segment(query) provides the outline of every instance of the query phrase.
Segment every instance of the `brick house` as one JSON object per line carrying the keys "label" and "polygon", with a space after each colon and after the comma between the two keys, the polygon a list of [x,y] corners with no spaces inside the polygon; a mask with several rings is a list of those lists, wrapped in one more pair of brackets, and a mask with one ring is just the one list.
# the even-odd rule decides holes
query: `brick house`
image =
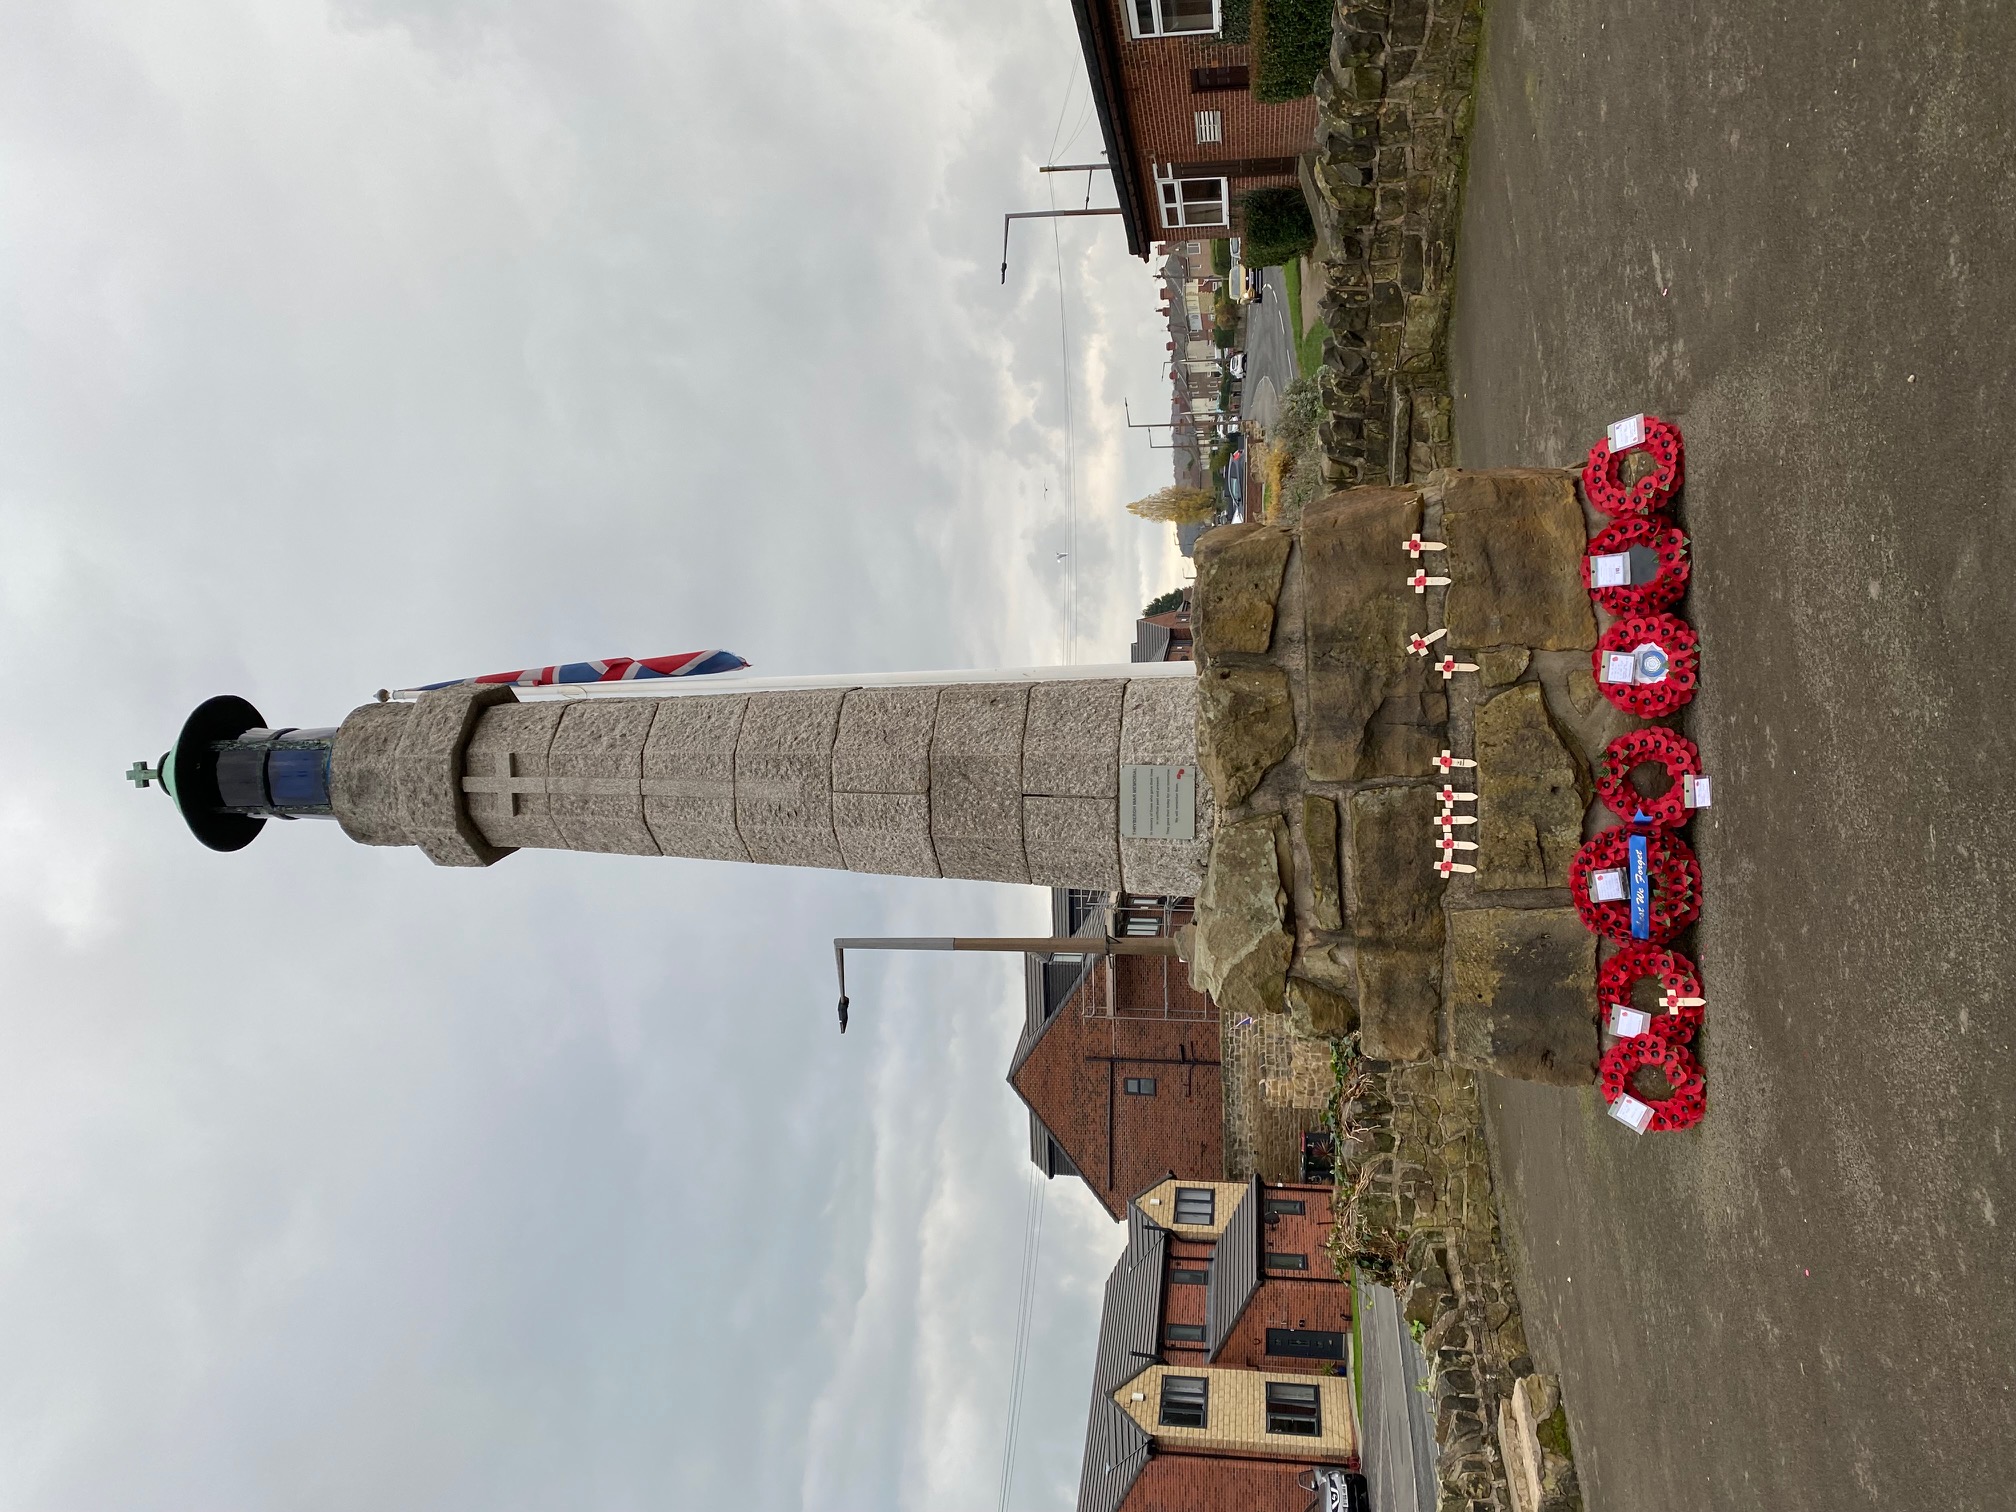
{"label": "brick house", "polygon": [[[1079,1176],[1116,1221],[1126,1216],[1128,1196],[1169,1172],[1210,1180],[1224,1173],[1218,1015],[1213,1002],[1190,986],[1186,969],[1172,958],[1055,955],[1028,957],[1025,1023],[1006,1078],[1030,1111],[1031,1159],[1048,1177]],[[1168,933],[1189,919],[1188,900],[1134,898],[1062,889],[1053,891],[1053,934],[1100,933],[1111,907],[1119,933]]]}
{"label": "brick house", "polygon": [[1282,103],[1262,103],[1250,94],[1251,48],[1221,40],[1222,10],[1219,0],[1072,0],[1093,95],[1131,252],[1146,260],[1152,244],[1178,236],[1224,236],[1240,232],[1239,198],[1253,188],[1297,185],[1296,158],[1313,144],[1318,112],[1313,96]]}
{"label": "brick house", "polygon": [[1358,1429],[1350,1377],[1352,1286],[1335,1272],[1324,1244],[1332,1224],[1331,1191],[1326,1186],[1184,1181],[1172,1176],[1143,1190],[1129,1207],[1129,1241],[1106,1286],[1078,1504],[1079,1512],[1210,1512],[1236,1505],[1244,1512],[1304,1512],[1311,1504],[1362,1507]]}
{"label": "brick house", "polygon": [[1135,644],[1130,648],[1130,660],[1137,663],[1159,661],[1189,661],[1195,659],[1190,593],[1186,587],[1183,601],[1177,608],[1137,619]]}

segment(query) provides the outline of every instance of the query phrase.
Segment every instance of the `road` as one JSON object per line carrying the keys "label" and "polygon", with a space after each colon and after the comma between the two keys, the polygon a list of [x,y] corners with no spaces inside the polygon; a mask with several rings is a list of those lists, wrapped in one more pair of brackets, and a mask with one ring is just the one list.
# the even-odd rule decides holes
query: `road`
{"label": "road", "polygon": [[1496,1],[1489,9],[1462,233],[1452,359],[1461,464],[1575,463],[1609,420],[1644,408],[1682,424],[1704,687],[1688,715],[1717,789],[1696,829],[1707,906],[1694,943],[1707,981],[1710,1113],[1696,1132],[1638,1139],[1602,1118],[1595,1095],[1495,1082],[1487,1101],[1535,1357],[1560,1373],[1590,1509],[2005,1509],[2016,1504],[2016,1073],[2007,1000],[2016,978],[2016,844],[1998,830],[2000,792],[2012,767],[2016,465],[2006,436],[2016,392],[2016,153],[2007,124],[2016,8],[1940,0],[1904,8],[1861,0]]}
{"label": "road", "polygon": [[1279,395],[1297,376],[1295,343],[1291,331],[1285,275],[1279,267],[1263,270],[1264,298],[1247,308],[1245,337],[1246,369],[1242,418],[1264,429],[1277,413]]}
{"label": "road", "polygon": [[1359,1326],[1365,1356],[1359,1363],[1364,1404],[1362,1468],[1367,1477],[1372,1512],[1433,1512],[1437,1504],[1436,1449],[1428,1408],[1432,1398],[1418,1387],[1426,1375],[1426,1362],[1407,1327],[1392,1289],[1360,1281],[1357,1294],[1365,1310]]}

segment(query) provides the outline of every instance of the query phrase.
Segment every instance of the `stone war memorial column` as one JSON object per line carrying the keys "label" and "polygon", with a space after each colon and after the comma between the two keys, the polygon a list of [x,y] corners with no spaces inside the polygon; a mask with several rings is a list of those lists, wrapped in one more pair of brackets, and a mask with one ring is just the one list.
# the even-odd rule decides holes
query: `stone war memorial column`
{"label": "stone war memorial column", "polygon": [[510,684],[460,685],[358,707],[336,729],[274,729],[242,698],[214,698],[197,710],[157,772],[199,839],[216,850],[245,846],[269,817],[331,816],[359,843],[417,847],[439,866],[486,867],[520,847],[670,856],[1161,894],[1194,894],[1202,883],[1213,804],[1196,766],[1196,679],[1188,663],[797,680],[715,677],[648,696],[590,695],[522,701]]}

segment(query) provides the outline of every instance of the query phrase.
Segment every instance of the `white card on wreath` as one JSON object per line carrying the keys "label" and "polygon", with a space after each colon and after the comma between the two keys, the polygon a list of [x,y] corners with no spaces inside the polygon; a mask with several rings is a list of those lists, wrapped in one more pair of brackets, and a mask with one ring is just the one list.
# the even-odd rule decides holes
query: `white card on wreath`
{"label": "white card on wreath", "polygon": [[1642,445],[1645,439],[1645,415],[1641,413],[1612,423],[1608,428],[1609,449],[1614,454]]}
{"label": "white card on wreath", "polygon": [[1611,1004],[1609,1023],[1610,1032],[1620,1038],[1631,1038],[1645,1033],[1651,1027],[1651,1018],[1649,1014],[1622,1004]]}
{"label": "white card on wreath", "polygon": [[1595,588],[1629,585],[1629,556],[1625,553],[1593,555],[1589,558],[1591,572],[1591,585]]}
{"label": "white card on wreath", "polygon": [[1654,1114],[1654,1108],[1628,1093],[1622,1093],[1610,1107],[1610,1116],[1641,1135],[1647,1131]]}

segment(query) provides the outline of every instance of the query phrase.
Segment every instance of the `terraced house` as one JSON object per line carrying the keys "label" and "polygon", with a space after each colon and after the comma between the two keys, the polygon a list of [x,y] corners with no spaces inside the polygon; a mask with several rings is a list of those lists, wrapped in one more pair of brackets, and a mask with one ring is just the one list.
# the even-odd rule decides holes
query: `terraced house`
{"label": "terraced house", "polygon": [[1357,1509],[1364,1505],[1350,1355],[1352,1291],[1324,1248],[1333,1223],[1329,1187],[1188,1181],[1170,1176],[1141,1192],[1129,1206],[1129,1241],[1106,1286],[1078,1506],[1081,1512],[1303,1512],[1312,1505]]}
{"label": "terraced house", "polygon": [[1240,24],[1228,29],[1224,0],[1072,0],[1096,106],[1131,252],[1147,260],[1154,242],[1190,236],[1236,235],[1243,229],[1240,196],[1255,188],[1297,185],[1297,157],[1312,145],[1318,113],[1312,96],[1274,104],[1253,97],[1254,60]]}

